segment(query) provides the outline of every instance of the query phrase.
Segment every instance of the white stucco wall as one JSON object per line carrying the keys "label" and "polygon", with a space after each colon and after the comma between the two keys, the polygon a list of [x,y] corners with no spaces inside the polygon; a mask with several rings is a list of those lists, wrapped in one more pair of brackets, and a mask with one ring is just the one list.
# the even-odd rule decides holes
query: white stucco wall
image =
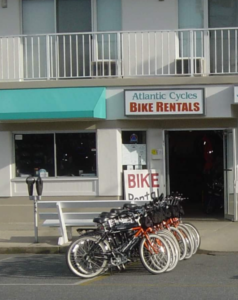
{"label": "white stucco wall", "polygon": [[9,197],[12,195],[11,190],[11,184],[10,180],[11,176],[12,156],[12,137],[10,132],[0,132],[0,183],[0,197]]}
{"label": "white stucco wall", "polygon": [[0,4],[0,36],[7,35],[17,35],[21,34],[21,29],[20,10],[21,0],[8,0],[7,3],[7,8],[2,8]]}
{"label": "white stucco wall", "polygon": [[[164,193],[165,193],[165,154],[164,145],[163,134],[163,130],[157,129],[151,129],[147,130],[147,155],[148,169],[154,169],[158,171],[159,173],[159,181],[160,185],[159,190],[159,194]],[[158,155],[153,155],[152,152],[153,149],[155,149],[158,151]]]}
{"label": "white stucco wall", "polygon": [[101,129],[97,131],[97,142],[98,164],[99,191],[100,196],[122,196],[122,178],[121,145],[121,131],[116,129]]}
{"label": "white stucco wall", "polygon": [[178,0],[167,0],[163,1],[153,0],[122,0],[122,30],[126,31],[131,30],[157,30],[178,29]]}

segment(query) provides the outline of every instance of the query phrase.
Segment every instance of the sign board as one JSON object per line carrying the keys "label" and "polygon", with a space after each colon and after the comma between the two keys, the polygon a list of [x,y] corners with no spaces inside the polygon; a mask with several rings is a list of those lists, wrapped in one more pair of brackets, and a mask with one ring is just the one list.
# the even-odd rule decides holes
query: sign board
{"label": "sign board", "polygon": [[156,170],[125,170],[124,173],[124,196],[126,200],[150,200],[155,197],[159,197],[159,189],[161,184],[160,182],[160,178],[159,176],[160,172]]}
{"label": "sign board", "polygon": [[122,164],[125,165],[146,165],[146,144],[123,144],[122,147]]}
{"label": "sign board", "polygon": [[235,86],[234,89],[234,103],[238,103],[238,86]]}
{"label": "sign board", "polygon": [[204,115],[204,89],[172,89],[170,90],[125,90],[125,115],[129,116],[138,115]]}

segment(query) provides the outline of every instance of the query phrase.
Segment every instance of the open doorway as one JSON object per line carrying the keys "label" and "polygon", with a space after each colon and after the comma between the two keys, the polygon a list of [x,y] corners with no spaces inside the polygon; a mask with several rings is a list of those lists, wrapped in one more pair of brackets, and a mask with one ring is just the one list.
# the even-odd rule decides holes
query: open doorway
{"label": "open doorway", "polygon": [[169,186],[170,192],[178,192],[182,194],[189,199],[184,201],[183,205],[185,209],[185,213],[186,217],[224,217],[224,189],[223,142],[223,130],[205,130],[201,131],[168,131],[168,158],[169,162],[167,167],[167,171],[169,175]]}

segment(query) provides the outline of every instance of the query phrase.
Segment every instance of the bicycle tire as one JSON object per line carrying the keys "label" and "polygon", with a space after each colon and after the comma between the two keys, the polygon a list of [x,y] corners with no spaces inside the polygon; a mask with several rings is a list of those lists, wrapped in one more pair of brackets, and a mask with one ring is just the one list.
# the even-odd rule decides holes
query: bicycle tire
{"label": "bicycle tire", "polygon": [[172,237],[166,233],[161,231],[162,232],[158,232],[158,235],[163,237],[166,241],[169,247],[171,253],[171,257],[170,259],[171,261],[168,268],[167,268],[166,272],[170,272],[171,271],[177,266],[179,259],[179,253],[178,248],[176,244],[177,242],[174,241],[173,237]]}
{"label": "bicycle tire", "polygon": [[183,235],[176,227],[170,227],[169,231],[172,232],[172,233],[175,237],[178,242],[180,250],[180,255],[179,259],[180,261],[184,259],[185,259],[185,257],[187,253],[187,244]]}
{"label": "bicycle tire", "polygon": [[184,225],[188,227],[194,236],[195,244],[196,248],[195,246],[194,254],[197,254],[195,253],[199,250],[201,243],[201,237],[199,232],[195,226],[193,224],[189,223],[185,222],[187,223],[183,223]]}
{"label": "bicycle tire", "polygon": [[[91,278],[97,276],[106,270],[108,262],[103,255],[106,251],[104,243],[97,243],[98,239],[94,237],[90,236],[85,236],[78,239],[71,244],[67,250],[66,257],[66,261],[69,268],[76,276],[84,278]],[[88,251],[93,249],[94,246],[94,252],[91,253]],[[86,254],[89,253],[89,256]]]}
{"label": "bicycle tire", "polygon": [[177,249],[179,257],[180,257],[180,247],[178,241],[171,231],[170,231],[166,229],[161,229],[163,230],[159,230],[155,233],[160,233],[160,232],[164,233],[173,239],[174,242]]}
{"label": "bicycle tire", "polygon": [[194,248],[194,241],[192,235],[187,227],[181,224],[176,227],[181,231],[184,236],[185,240],[187,244],[187,252],[185,258],[186,259],[188,259],[192,257]]}
{"label": "bicycle tire", "polygon": [[[165,240],[161,237],[156,234],[150,234],[148,235],[149,239],[149,242],[152,244],[148,244],[148,241],[146,237],[143,238],[140,243],[139,248],[139,252],[141,261],[143,265],[150,273],[155,274],[159,274],[165,272],[169,266],[170,262],[170,251],[168,246]],[[153,247],[150,246],[152,245]]]}

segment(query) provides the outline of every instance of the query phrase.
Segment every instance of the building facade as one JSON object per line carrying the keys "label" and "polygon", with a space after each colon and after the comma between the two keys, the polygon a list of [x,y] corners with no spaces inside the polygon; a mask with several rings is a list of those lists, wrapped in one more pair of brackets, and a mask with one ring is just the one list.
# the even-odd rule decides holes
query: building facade
{"label": "building facade", "polygon": [[0,12],[0,197],[27,196],[26,176],[40,174],[44,177],[44,196],[76,196],[80,199],[125,199],[123,171],[156,170],[159,175],[159,192],[166,194],[176,191],[183,193],[198,210],[205,207],[211,188],[218,188],[219,192],[213,192],[213,201],[222,199],[222,213],[227,218],[237,220],[237,125],[238,117],[237,62],[238,0],[136,0],[10,0],[1,2]]}

